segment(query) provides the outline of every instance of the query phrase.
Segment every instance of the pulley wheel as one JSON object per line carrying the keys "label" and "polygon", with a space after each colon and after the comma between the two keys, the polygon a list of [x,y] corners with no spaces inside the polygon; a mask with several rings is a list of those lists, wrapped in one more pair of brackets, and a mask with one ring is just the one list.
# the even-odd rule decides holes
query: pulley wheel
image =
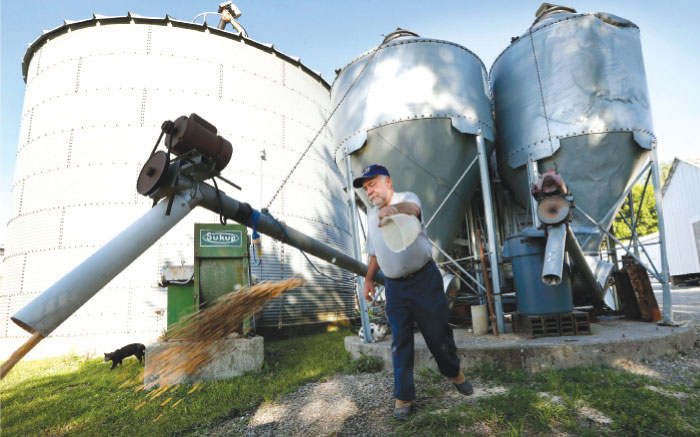
{"label": "pulley wheel", "polygon": [[570,204],[563,196],[552,196],[550,197],[546,197],[540,200],[537,207],[537,216],[542,223],[549,225],[561,223],[563,221],[568,217],[570,210]]}
{"label": "pulley wheel", "polygon": [[150,157],[141,170],[140,174],[137,181],[137,191],[142,195],[147,196],[155,192],[162,182],[165,180],[169,166],[168,155],[163,151],[158,151]]}

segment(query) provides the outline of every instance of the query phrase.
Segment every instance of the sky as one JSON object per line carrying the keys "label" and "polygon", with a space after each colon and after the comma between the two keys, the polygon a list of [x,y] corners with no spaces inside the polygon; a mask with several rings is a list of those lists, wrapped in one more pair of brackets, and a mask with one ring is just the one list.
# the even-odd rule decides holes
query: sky
{"label": "sky", "polygon": [[[540,0],[441,1],[297,0],[234,0],[243,14],[238,20],[245,28],[250,38],[263,43],[273,43],[278,50],[301,59],[306,66],[319,72],[330,83],[335,76],[334,71],[380,43],[384,36],[398,27],[413,30],[422,36],[451,41],[467,47],[478,55],[489,69],[496,58],[509,44],[511,37],[522,35],[534,19]],[[700,157],[700,138],[692,127],[700,125],[700,25],[700,0],[602,0],[588,1],[570,0],[564,4],[583,12],[608,12],[631,20],[641,28],[642,47],[651,102],[655,133],[659,141],[659,154],[662,161],[671,161],[675,157]],[[0,246],[6,241],[6,225],[11,213],[10,195],[25,88],[20,64],[29,44],[44,31],[61,26],[64,20],[82,20],[96,14],[117,16],[132,12],[140,15],[162,17],[167,14],[179,20],[192,21],[200,12],[216,12],[220,0],[188,0],[1,0],[0,5],[0,129]],[[214,16],[209,22],[215,26],[219,20]]]}

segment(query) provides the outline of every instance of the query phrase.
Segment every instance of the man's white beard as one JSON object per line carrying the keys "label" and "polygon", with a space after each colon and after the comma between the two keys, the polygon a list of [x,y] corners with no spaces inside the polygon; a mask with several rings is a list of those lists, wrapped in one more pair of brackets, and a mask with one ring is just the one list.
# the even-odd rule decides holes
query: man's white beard
{"label": "man's white beard", "polygon": [[380,196],[376,196],[371,199],[370,200],[370,201],[375,207],[382,208],[386,203],[384,199]]}

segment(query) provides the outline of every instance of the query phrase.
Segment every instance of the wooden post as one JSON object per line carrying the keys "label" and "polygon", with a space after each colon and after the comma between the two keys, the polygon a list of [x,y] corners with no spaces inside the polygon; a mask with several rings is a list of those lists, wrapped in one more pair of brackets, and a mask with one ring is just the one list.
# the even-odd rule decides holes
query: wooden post
{"label": "wooden post", "polygon": [[491,285],[489,280],[485,256],[483,248],[483,244],[482,240],[481,231],[477,229],[477,238],[479,243],[480,255],[482,267],[484,282],[487,294],[487,302],[489,310],[492,327],[494,333],[497,337],[499,334],[498,326],[495,319],[495,315],[492,297]]}
{"label": "wooden post", "polygon": [[44,338],[40,333],[41,332],[36,332],[21,346],[13,353],[7,361],[0,366],[0,380],[4,378],[5,376],[15,365],[19,361]]}

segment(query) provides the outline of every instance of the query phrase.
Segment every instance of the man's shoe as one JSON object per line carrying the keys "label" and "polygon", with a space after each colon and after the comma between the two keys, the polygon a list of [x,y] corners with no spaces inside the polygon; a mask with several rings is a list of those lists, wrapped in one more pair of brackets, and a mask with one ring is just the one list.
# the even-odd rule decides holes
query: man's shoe
{"label": "man's shoe", "polygon": [[413,404],[410,404],[405,406],[399,407],[395,407],[393,413],[394,418],[398,420],[404,420],[406,419],[412,414],[413,410]]}
{"label": "man's shoe", "polygon": [[453,383],[458,392],[466,396],[473,394],[473,389],[472,385],[469,381],[465,379],[461,384]]}

